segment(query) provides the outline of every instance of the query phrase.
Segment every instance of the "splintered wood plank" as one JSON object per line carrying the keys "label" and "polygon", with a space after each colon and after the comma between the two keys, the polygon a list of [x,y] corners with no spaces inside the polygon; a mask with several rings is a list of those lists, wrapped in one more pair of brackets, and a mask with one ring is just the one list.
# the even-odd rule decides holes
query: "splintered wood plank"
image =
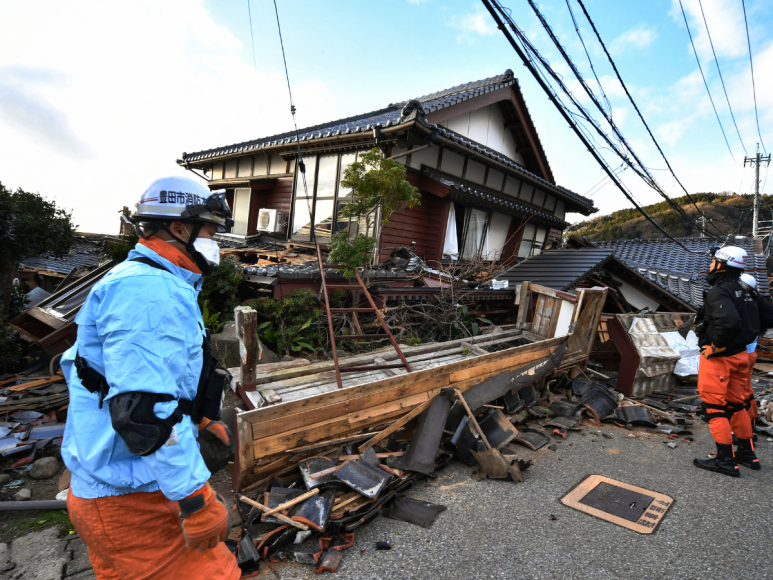
{"label": "splintered wood plank", "polygon": [[[258,423],[322,407],[400,386],[408,383],[419,382],[438,375],[438,369],[429,369],[404,375],[392,377],[355,387],[343,389],[313,398],[283,403],[250,411],[243,414],[244,419],[254,423]],[[512,364],[516,365],[522,362],[538,358],[545,349],[553,350],[566,341],[566,337],[557,338],[515,347],[478,357],[469,357],[449,365],[443,369],[443,374],[449,374],[505,359],[511,359]],[[459,376],[453,380],[463,380],[468,377]],[[478,371],[474,371],[469,374],[473,375]]]}
{"label": "splintered wood plank", "polygon": [[430,406],[435,399],[434,396],[423,403],[414,408],[411,412],[405,415],[393,423],[386,429],[376,435],[358,448],[360,455],[366,451],[384,439],[388,437],[421,413]]}
{"label": "splintered wood plank", "polygon": [[[560,500],[565,505],[582,512],[640,533],[647,534],[653,533],[666,514],[668,510],[673,504],[674,499],[663,494],[598,475],[590,475]],[[647,501],[652,501],[645,509],[639,509],[640,516],[634,520],[624,518],[599,508],[588,505],[588,496],[600,485],[610,486],[611,490],[617,489],[628,490],[645,497]],[[637,506],[626,506],[633,509]]]}
{"label": "splintered wood plank", "polygon": [[393,389],[381,391],[365,396],[308,411],[253,424],[253,436],[254,440],[320,422],[330,418],[344,415],[356,411],[388,402],[397,400],[435,388],[446,386],[448,382],[442,377],[436,377],[410,384],[401,385]]}
{"label": "splintered wood plank", "polygon": [[12,386],[5,389],[11,392],[18,392],[58,382],[66,382],[62,374],[57,374],[50,377]]}
{"label": "splintered wood plank", "polygon": [[345,434],[350,431],[363,428],[409,411],[415,406],[420,404],[441,390],[437,388],[434,392],[422,393],[394,402],[390,402],[360,411],[337,417],[306,427],[302,427],[273,436],[261,438],[254,442],[254,456],[258,458],[277,453],[289,448],[296,447],[305,442],[310,442]]}

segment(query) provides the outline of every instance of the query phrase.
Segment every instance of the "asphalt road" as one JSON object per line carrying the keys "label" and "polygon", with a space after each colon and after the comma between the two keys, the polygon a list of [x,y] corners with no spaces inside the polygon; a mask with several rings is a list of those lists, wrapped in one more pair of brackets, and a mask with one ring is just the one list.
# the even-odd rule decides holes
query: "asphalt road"
{"label": "asphalt road", "polygon": [[[770,578],[770,535],[773,528],[773,443],[761,438],[757,450],[764,468],[756,473],[743,467],[740,480],[694,468],[692,460],[714,449],[708,430],[703,424],[693,429],[696,441],[690,445],[680,440],[675,450],[665,446],[666,435],[651,435],[642,430],[631,432],[608,425],[602,429],[614,437],[606,440],[586,427],[583,435],[573,433],[554,451],[523,452],[524,458],[534,457],[536,464],[525,473],[526,482],[516,485],[509,481],[474,481],[470,476],[472,469],[456,462],[440,473],[439,478],[414,487],[407,495],[447,506],[430,530],[381,517],[357,531],[355,546],[346,551],[336,579],[374,579],[581,578],[586,579],[629,578]],[[559,500],[589,474],[599,474],[671,496],[676,501],[654,534],[642,535],[563,506]],[[310,578],[316,576],[309,566],[261,563],[261,578]],[[393,545],[390,551],[375,551],[375,542],[382,539]]]}

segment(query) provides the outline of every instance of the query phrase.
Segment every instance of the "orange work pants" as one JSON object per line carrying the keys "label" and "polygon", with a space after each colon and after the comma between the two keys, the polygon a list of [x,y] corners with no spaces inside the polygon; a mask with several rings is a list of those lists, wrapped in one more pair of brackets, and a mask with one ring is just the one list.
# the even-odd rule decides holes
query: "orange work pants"
{"label": "orange work pants", "polygon": [[748,379],[747,388],[745,392],[745,400],[750,400],[750,407],[748,410],[749,417],[754,425],[758,416],[758,412],[757,401],[752,398],[754,394],[752,387],[752,378],[754,365],[756,364],[757,358],[757,352],[748,353],[750,367],[748,373]]}
{"label": "orange work pants", "polygon": [[223,542],[202,553],[185,547],[177,503],[169,500],[159,491],[147,493],[142,492],[92,499],[77,498],[70,490],[67,500],[69,515],[76,530],[87,546],[89,555],[97,580],[238,580],[242,575],[235,558]]}
{"label": "orange work pants", "polygon": [[729,411],[708,408],[709,425],[711,433],[716,443],[732,445],[732,432],[740,439],[749,439],[751,435],[751,424],[748,413],[743,407],[749,382],[749,355],[744,351],[732,356],[701,358],[698,377],[698,389],[700,398],[706,404],[726,407],[729,404],[737,410],[728,419]]}

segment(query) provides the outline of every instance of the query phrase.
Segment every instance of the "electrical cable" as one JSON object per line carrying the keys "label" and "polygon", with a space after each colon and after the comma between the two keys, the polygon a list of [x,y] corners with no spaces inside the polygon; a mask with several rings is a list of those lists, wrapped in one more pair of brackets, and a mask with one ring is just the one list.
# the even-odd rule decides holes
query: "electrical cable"
{"label": "electrical cable", "polygon": [[706,18],[703,9],[701,0],[697,0],[699,5],[709,41],[715,63],[717,67],[718,73],[723,89],[731,116],[744,152],[745,156],[749,156],[743,142],[730,104],[723,77],[722,76],[718,60],[713,44]]}
{"label": "electrical cable", "polygon": [[759,125],[758,111],[756,97],[756,92],[754,76],[752,54],[748,25],[745,6],[745,0],[742,0],[742,5],[747,39],[747,43],[749,51],[749,56],[754,102],[756,124],[760,141],[763,147],[763,152],[767,153],[763,142],[762,141],[761,133]]}
{"label": "electrical cable", "polygon": [[683,208],[668,196],[663,190],[627,141],[609,114],[603,109],[596,96],[587,84],[574,63],[554,33],[536,4],[533,0],[528,0],[529,4],[551,40],[556,47],[591,100],[612,129],[621,145],[635,160],[641,170],[637,170],[632,162],[622,155],[623,160],[652,188],[662,197],[683,220],[710,236],[714,237],[714,234],[707,232],[705,226],[692,219]]}
{"label": "electrical cable", "polygon": [[[615,73],[617,78],[628,98],[638,115],[672,175],[682,189],[689,200],[700,214],[705,217],[705,215],[702,211],[676,175],[669,162],[637,105],[623,80],[617,67],[599,33],[582,0],[577,0],[585,16],[592,28],[596,37],[600,44]],[[712,223],[712,225],[720,234],[725,235],[719,228]]]}
{"label": "electrical cable", "polygon": [[682,0],[679,0],[680,7],[688,34],[696,59],[697,64],[714,111],[729,152],[734,162],[738,165],[740,165],[735,159],[731,149],[725,132],[712,97],[697,53],[689,27],[684,9],[682,4]]}
{"label": "electrical cable", "polygon": [[[618,188],[642,215],[655,227],[667,237],[688,252],[701,254],[704,252],[690,249],[649,216],[612,171],[608,164],[579,128],[572,118],[566,107],[560,100],[555,92],[544,79],[541,72],[534,66],[534,62],[524,51],[507,29],[505,22],[534,57],[538,59],[555,80],[557,75],[549,67],[545,60],[530,43],[521,29],[515,24],[510,15],[511,11],[500,4],[499,0],[482,0],[483,4],[492,16],[503,33],[521,59],[524,66],[528,69],[567,122],[588,149],[590,153]],[[563,84],[559,78],[557,82],[572,101],[576,102]]]}
{"label": "electrical cable", "polygon": [[[283,41],[276,0],[273,0],[274,5],[283,60],[286,75],[289,97],[291,107],[290,110],[292,117],[296,135],[296,141],[298,153],[297,169],[301,172],[306,202],[310,220],[311,230],[310,238],[312,243],[316,244],[315,230],[313,220],[313,213],[308,194],[307,180],[306,179],[305,165],[303,161],[298,128],[296,117],[296,108],[293,100]],[[292,230],[292,225],[290,225],[290,233]]]}
{"label": "electrical cable", "polygon": [[582,45],[592,71],[607,106],[607,109],[611,117],[612,110],[611,105],[603,88],[597,74],[583,38],[580,32],[579,26],[576,20],[570,4],[570,0],[566,0],[566,4],[572,19],[576,33]]}
{"label": "electrical cable", "polygon": [[253,58],[254,62],[254,66],[257,70],[256,54],[255,50],[253,29],[251,16],[250,1],[251,0],[247,0],[248,13],[250,28],[252,48]]}

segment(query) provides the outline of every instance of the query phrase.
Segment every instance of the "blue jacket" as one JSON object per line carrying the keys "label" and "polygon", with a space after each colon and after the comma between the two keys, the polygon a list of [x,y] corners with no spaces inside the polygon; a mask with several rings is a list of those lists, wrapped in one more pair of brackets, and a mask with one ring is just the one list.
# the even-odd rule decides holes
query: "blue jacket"
{"label": "blue jacket", "polygon": [[[61,365],[71,393],[62,450],[63,460],[71,472],[71,489],[75,496],[86,499],[160,490],[171,501],[183,499],[202,487],[211,476],[202,459],[196,440],[198,429],[187,415],[177,425],[167,444],[151,455],[144,457],[132,455],[119,435],[113,430],[109,410],[109,400],[117,395],[134,391],[170,394],[175,398],[194,399],[202,365],[202,340],[204,328],[197,301],[202,282],[201,276],[173,264],[145,246],[139,244],[129,254],[128,259],[145,256],[164,266],[168,272],[137,262],[125,261],[110,271],[91,291],[75,320],[78,325],[77,342],[62,356]],[[98,395],[85,390],[78,377],[74,363],[77,351],[88,364],[106,377],[110,389],[102,409],[98,409]],[[176,401],[155,404],[155,412],[161,419],[168,416],[176,409]]]}

